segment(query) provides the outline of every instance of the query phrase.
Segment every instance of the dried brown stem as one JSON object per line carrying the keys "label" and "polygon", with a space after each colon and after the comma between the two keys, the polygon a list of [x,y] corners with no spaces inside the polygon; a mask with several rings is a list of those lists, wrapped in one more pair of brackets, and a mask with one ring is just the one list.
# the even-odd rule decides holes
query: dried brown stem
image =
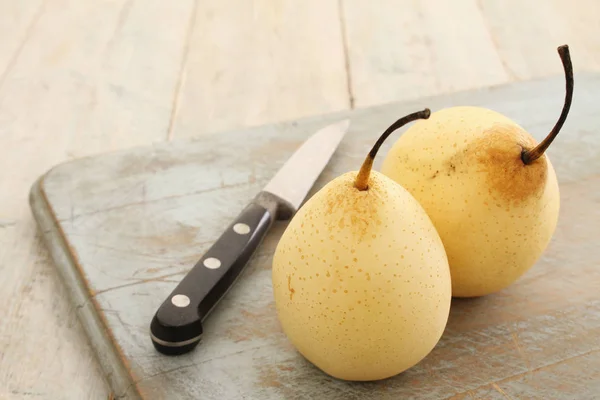
{"label": "dried brown stem", "polygon": [[530,164],[540,158],[551,144],[560,131],[566,119],[569,112],[572,100],[574,88],[574,84],[572,64],[568,45],[564,45],[557,48],[562,62],[564,70],[566,82],[566,93],[563,108],[560,117],[551,131],[542,142],[532,149],[523,151],[521,155],[522,161],[526,164]]}
{"label": "dried brown stem", "polygon": [[431,113],[429,109],[425,108],[424,110],[413,113],[401,118],[388,127],[385,131],[379,138],[369,153],[361,167],[355,181],[355,187],[360,190],[363,191],[368,189],[368,183],[374,160],[380,147],[387,138],[396,130],[413,121],[420,119],[428,119]]}

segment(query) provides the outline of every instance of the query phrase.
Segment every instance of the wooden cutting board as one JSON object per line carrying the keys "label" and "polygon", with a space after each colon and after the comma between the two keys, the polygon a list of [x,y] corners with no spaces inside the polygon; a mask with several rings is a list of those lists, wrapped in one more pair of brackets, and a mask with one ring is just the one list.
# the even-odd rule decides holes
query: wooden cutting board
{"label": "wooden cutting board", "polygon": [[[575,94],[571,115],[549,153],[559,177],[562,199],[558,230],[543,257],[523,278],[502,292],[479,299],[453,301],[450,318],[441,341],[425,360],[401,375],[380,382],[352,383],[335,380],[316,369],[296,352],[279,328],[272,296],[270,273],[272,254],[286,223],[278,222],[242,276],[206,321],[203,342],[190,354],[170,358],[155,351],[149,337],[149,323],[158,306],[212,242],[303,141],[320,127],[345,117],[351,117],[350,131],[313,189],[313,193],[338,174],[358,168],[377,137],[395,118],[427,106],[433,110],[456,105],[480,105],[502,112],[528,129],[540,141],[558,118],[564,95],[563,77],[554,78],[310,118],[301,121],[201,137],[196,140],[168,143],[77,160],[55,167],[36,182],[31,191],[31,206],[57,267],[117,398],[172,399],[439,399],[446,398],[461,399],[591,399],[600,397],[600,112],[600,76],[582,74],[575,77]],[[384,155],[401,131],[384,146],[379,155]]]}

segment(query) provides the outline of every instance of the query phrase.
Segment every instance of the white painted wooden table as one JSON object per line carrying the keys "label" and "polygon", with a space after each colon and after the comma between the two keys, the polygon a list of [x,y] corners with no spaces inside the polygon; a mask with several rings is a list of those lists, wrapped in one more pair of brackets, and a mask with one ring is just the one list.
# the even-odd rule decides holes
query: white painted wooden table
{"label": "white painted wooden table", "polygon": [[306,1],[260,0],[168,1],[164,0],[0,0],[0,263],[0,399],[105,399],[110,393],[64,290],[40,240],[26,199],[32,182],[54,164],[91,154],[193,136],[358,107],[547,76],[562,73],[555,50],[559,44],[569,43],[576,71],[600,71],[600,2],[593,0],[566,1],[502,0],[410,1],[310,0]]}

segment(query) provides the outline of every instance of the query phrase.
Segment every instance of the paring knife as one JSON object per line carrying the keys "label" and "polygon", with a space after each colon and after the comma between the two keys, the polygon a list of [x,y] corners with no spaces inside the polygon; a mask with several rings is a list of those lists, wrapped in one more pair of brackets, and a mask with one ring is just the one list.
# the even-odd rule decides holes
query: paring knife
{"label": "paring knife", "polygon": [[203,331],[202,322],[234,283],[276,219],[283,220],[291,218],[301,205],[306,196],[334,153],[349,127],[349,120],[344,120],[325,127],[305,141],[257,196],[250,202],[176,287],[158,309],[150,325],[151,338],[155,348],[160,352],[167,355],[176,355],[186,353],[195,348],[200,341]]}

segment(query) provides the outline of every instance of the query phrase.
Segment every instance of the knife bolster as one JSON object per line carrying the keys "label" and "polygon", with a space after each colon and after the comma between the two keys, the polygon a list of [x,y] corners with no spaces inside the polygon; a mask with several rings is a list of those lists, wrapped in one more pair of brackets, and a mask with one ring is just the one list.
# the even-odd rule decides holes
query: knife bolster
{"label": "knife bolster", "polygon": [[255,197],[254,202],[267,209],[272,217],[277,220],[289,220],[294,214],[296,210],[293,206],[283,199],[276,195],[266,191],[262,191]]}

